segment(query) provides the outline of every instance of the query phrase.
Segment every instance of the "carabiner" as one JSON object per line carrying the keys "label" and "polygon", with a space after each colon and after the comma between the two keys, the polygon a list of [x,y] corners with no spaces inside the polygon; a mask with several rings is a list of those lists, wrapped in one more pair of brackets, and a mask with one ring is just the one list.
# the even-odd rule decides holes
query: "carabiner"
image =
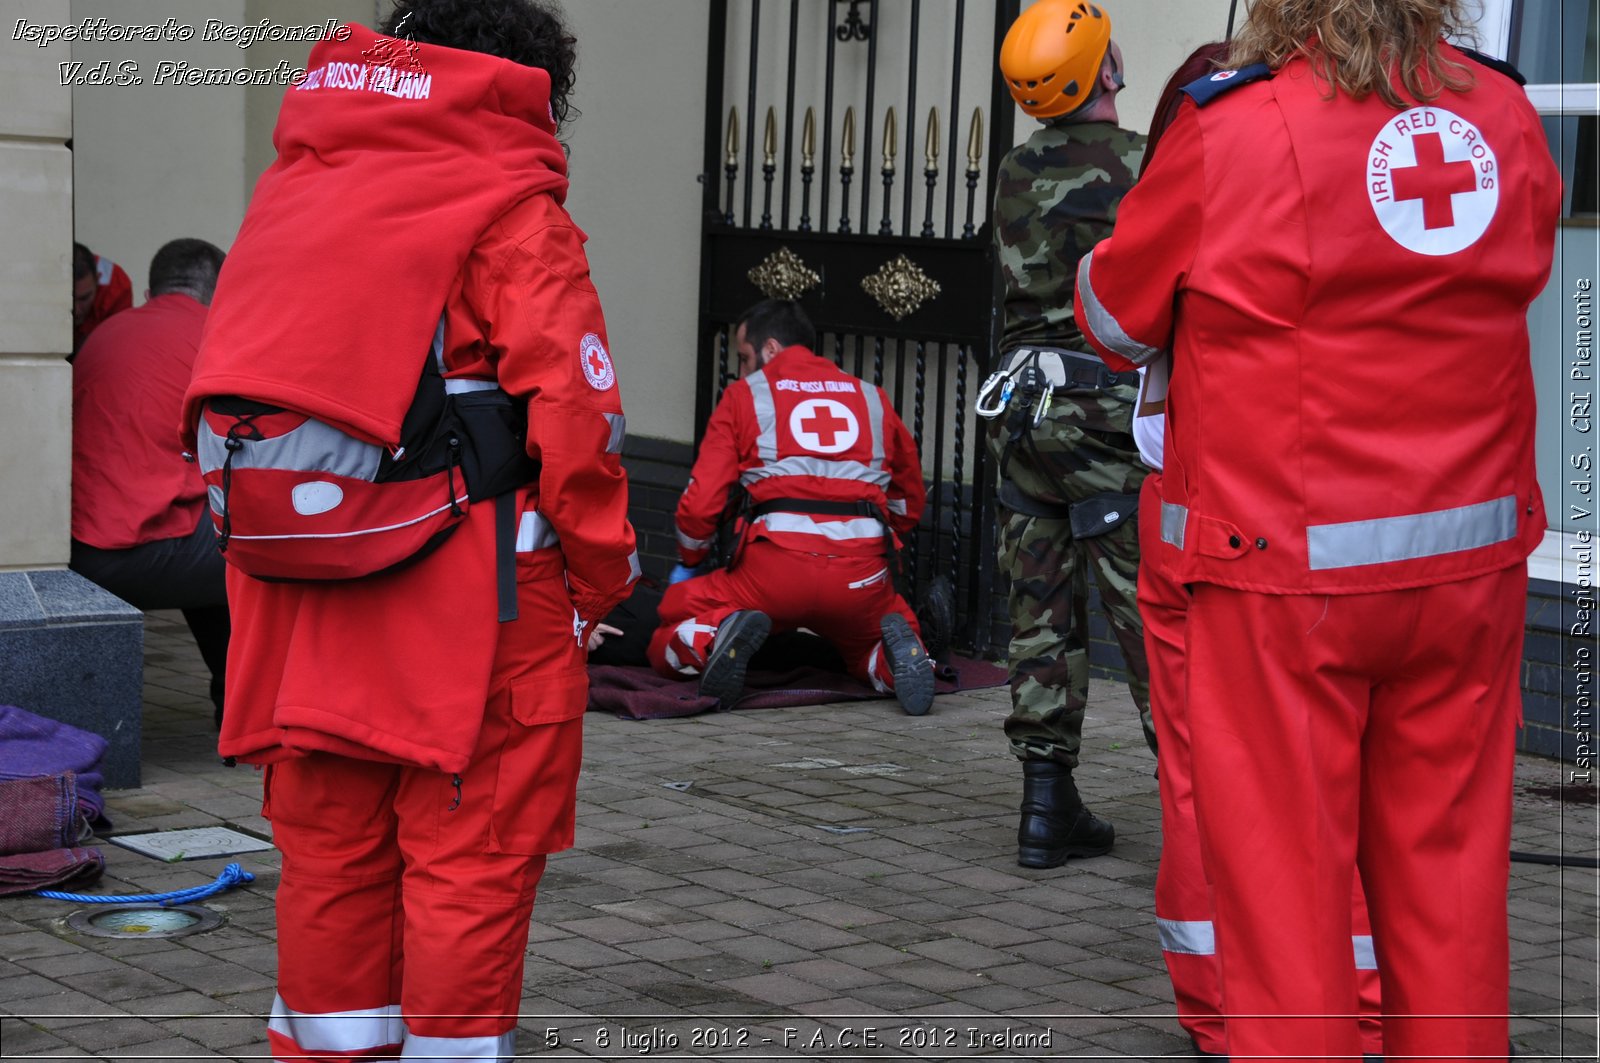
{"label": "carabiner", "polygon": [[[975,401],[974,409],[976,414],[987,419],[992,419],[1004,412],[1012,392],[1013,384],[1009,372],[1002,369],[991,374],[984,383]],[[991,406],[985,405],[997,386],[1003,382],[997,404]]]}

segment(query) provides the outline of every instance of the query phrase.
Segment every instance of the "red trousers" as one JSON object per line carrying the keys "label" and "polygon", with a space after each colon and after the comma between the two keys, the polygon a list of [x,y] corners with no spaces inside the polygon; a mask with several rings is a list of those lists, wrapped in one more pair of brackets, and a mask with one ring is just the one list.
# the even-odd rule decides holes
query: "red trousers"
{"label": "red trousers", "polygon": [[284,861],[278,894],[279,988],[268,1033],[274,1058],[329,1060],[396,1058],[498,1059],[511,1057],[531,910],[547,854],[571,846],[588,679],[560,572],[518,585],[522,619],[503,627],[482,728],[469,768],[457,778],[437,771],[317,752],[267,767],[264,806]]}
{"label": "red trousers", "polygon": [[[1149,664],[1152,714],[1158,737],[1159,791],[1162,814],[1162,848],[1155,890],[1155,904],[1163,955],[1172,983],[1179,1022],[1201,1050],[1227,1056],[1229,1048],[1223,1009],[1211,891],[1203,860],[1194,810],[1190,723],[1186,709],[1185,631],[1190,593],[1151,564],[1140,568],[1137,594]],[[1380,989],[1365,899],[1358,876],[1351,905],[1352,942],[1364,1052],[1381,1056]],[[1160,547],[1160,473],[1151,473],[1141,492],[1139,521],[1142,555],[1154,556]]]}
{"label": "red trousers", "polygon": [[774,632],[805,628],[831,643],[840,652],[851,675],[881,688],[887,670],[880,666],[881,618],[893,612],[904,616],[920,637],[920,627],[911,609],[895,589],[884,556],[832,556],[792,551],[759,539],[747,542],[734,570],[719,569],[674,585],[664,593],[659,612],[661,622],[648,647],[648,659],[659,673],[669,676],[696,674],[703,661],[690,658],[684,650],[707,645],[721,622],[734,612],[754,609],[770,616]]}
{"label": "red trousers", "polygon": [[1359,1058],[1361,1051],[1349,901],[1358,865],[1368,904],[1382,987],[1384,1054],[1389,1058],[1425,1057],[1442,1063],[1504,1057],[1508,1041],[1509,973],[1507,906],[1514,742],[1527,575],[1523,564],[1463,581],[1406,590],[1335,596],[1258,594],[1207,584],[1194,584],[1185,634],[1194,803],[1206,873],[1211,877],[1228,1047],[1234,1058],[1311,1061]]}

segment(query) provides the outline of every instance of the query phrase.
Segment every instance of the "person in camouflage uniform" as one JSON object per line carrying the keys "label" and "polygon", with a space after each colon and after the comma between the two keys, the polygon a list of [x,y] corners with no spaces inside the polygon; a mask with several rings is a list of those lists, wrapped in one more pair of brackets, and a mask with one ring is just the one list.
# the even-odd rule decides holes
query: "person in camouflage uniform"
{"label": "person in camouflage uniform", "polygon": [[1142,628],[1135,600],[1138,558],[1137,497],[1146,473],[1131,432],[1138,375],[1110,373],[1086,347],[1073,317],[1072,286],[1079,258],[1111,233],[1117,204],[1134,183],[1145,137],[1117,126],[1116,95],[1122,86],[1120,51],[1110,37],[1110,18],[1098,5],[1074,0],[1040,0],[1014,23],[1001,50],[1001,69],[1018,104],[1045,124],[1000,163],[995,204],[995,242],[1005,284],[1002,352],[979,405],[989,418],[987,443],[999,471],[999,566],[1009,579],[1011,713],[1004,725],[1012,751],[1024,764],[1024,792],[1019,829],[1019,865],[1056,867],[1072,856],[1100,855],[1113,845],[1114,828],[1085,809],[1073,782],[1088,694],[1087,603],[1091,571],[1127,667],[1128,680],[1149,745],[1155,747]]}

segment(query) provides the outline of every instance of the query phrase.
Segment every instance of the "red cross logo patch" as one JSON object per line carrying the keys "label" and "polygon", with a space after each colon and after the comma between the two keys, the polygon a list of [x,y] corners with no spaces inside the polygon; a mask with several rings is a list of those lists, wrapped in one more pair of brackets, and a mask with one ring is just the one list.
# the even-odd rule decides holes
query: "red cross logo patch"
{"label": "red cross logo patch", "polygon": [[789,421],[790,432],[800,447],[811,452],[825,454],[837,454],[849,450],[859,438],[860,430],[855,414],[848,406],[834,400],[824,399],[811,399],[799,403],[790,414]]}
{"label": "red cross logo patch", "polygon": [[1440,107],[1422,106],[1392,117],[1381,127],[1367,156],[1366,191],[1380,225],[1391,238],[1413,252],[1433,256],[1451,255],[1470,246],[1482,236],[1495,216],[1499,195],[1497,156],[1479,129],[1461,116]]}
{"label": "red cross logo patch", "polygon": [[615,374],[612,361],[603,343],[595,333],[587,333],[580,342],[580,363],[586,379],[595,390],[604,391],[614,386]]}

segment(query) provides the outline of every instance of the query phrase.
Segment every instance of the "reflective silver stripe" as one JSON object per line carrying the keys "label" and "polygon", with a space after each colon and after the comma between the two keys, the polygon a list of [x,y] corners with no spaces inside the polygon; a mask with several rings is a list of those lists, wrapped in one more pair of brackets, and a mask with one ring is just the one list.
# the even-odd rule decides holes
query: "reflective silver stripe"
{"label": "reflective silver stripe", "polygon": [[1354,947],[1355,967],[1359,970],[1378,970],[1378,965],[1376,957],[1373,937],[1369,935],[1352,935],[1352,942]]}
{"label": "reflective silver stripe", "polygon": [[630,572],[629,579],[630,584],[642,576],[642,570],[637,550],[630,554],[629,559]]}
{"label": "reflective silver stripe", "polygon": [[[352,538],[391,531],[410,526],[428,519],[452,507],[450,502],[438,507],[411,519],[393,524],[335,533],[303,533],[268,535],[249,535],[234,533],[229,538],[242,541],[310,540]],[[456,499],[456,504],[466,503],[469,497],[465,493]]]}
{"label": "reflective silver stripe", "polygon": [[446,394],[458,394],[483,391],[498,390],[499,386],[497,381],[468,378],[453,378],[444,380],[444,389]]}
{"label": "reflective silver stripe", "polygon": [[1402,561],[1476,549],[1515,538],[1517,497],[1510,495],[1489,501],[1457,508],[1371,520],[1311,526],[1307,530],[1309,568],[1314,571]]}
{"label": "reflective silver stripe", "polygon": [[891,480],[890,473],[881,469],[874,469],[855,461],[837,461],[811,457],[795,456],[745,470],[740,475],[741,485],[747,485],[767,478],[786,476],[811,476],[842,480],[865,482],[886,488]]}
{"label": "reflective silver stripe", "polygon": [[868,517],[853,518],[847,520],[819,522],[804,514],[780,512],[762,515],[754,523],[774,532],[818,535],[834,541],[864,538],[880,538],[883,534],[882,524],[876,519]]}
{"label": "reflective silver stripe", "polygon": [[687,535],[679,529],[675,528],[674,532],[677,543],[684,548],[690,550],[708,549],[712,544],[714,539],[696,539]]}
{"label": "reflective silver stripe", "polygon": [[610,434],[606,448],[604,453],[611,454],[621,453],[626,435],[626,419],[624,414],[604,414],[610,429]]}
{"label": "reflective silver stripe", "polygon": [[559,539],[554,529],[546,518],[536,510],[521,514],[515,545],[515,552],[524,553],[559,545]]}
{"label": "reflective silver stripe", "polygon": [[329,1052],[356,1053],[391,1045],[398,1045],[407,1039],[401,1017],[400,1005],[391,1005],[378,1008],[320,1014],[299,1013],[287,1007],[280,996],[275,995],[269,1025],[270,1030],[293,1041],[299,1048],[307,1052]]}
{"label": "reflective silver stripe", "polygon": [[1133,340],[1099,300],[1090,283],[1090,271],[1093,252],[1080,259],[1078,270],[1078,284],[1079,304],[1084,316],[1083,326],[1104,346],[1137,365],[1148,364],[1164,352],[1161,348],[1151,347]]}
{"label": "reflective silver stripe", "polygon": [[1214,927],[1212,921],[1179,921],[1157,918],[1161,948],[1164,952],[1206,956],[1215,955],[1215,940]]}
{"label": "reflective silver stripe", "polygon": [[423,1059],[439,1061],[508,1060],[515,1058],[515,1030],[495,1036],[465,1037],[425,1037],[406,1032],[401,1059]]}
{"label": "reflective silver stripe", "polygon": [[907,501],[903,499],[887,499],[887,508],[889,512],[898,515],[905,515],[907,512]]}
{"label": "reflective silver stripe", "polygon": [[777,442],[776,411],[770,382],[766,376],[764,370],[759,370],[745,378],[751,392],[758,429],[757,444],[757,457],[765,464],[777,461]]}
{"label": "reflective silver stripe", "polygon": [[1160,534],[1161,541],[1176,547],[1180,550],[1184,548],[1186,523],[1188,511],[1187,507],[1163,501],[1161,507]]}
{"label": "reflective silver stripe", "polygon": [[446,366],[444,355],[445,347],[445,334],[446,314],[442,311],[431,345],[430,352],[435,361],[436,366],[441,377],[445,376]]}
{"label": "reflective silver stripe", "polygon": [[[250,441],[233,456],[232,469],[277,469],[306,472],[324,472],[355,479],[371,481],[376,475],[383,453],[381,447],[363,442],[321,421],[309,419],[293,430],[278,437]],[[203,473],[222,468],[228,456],[225,437],[214,431],[202,416],[197,437],[197,459]]]}
{"label": "reflective silver stripe", "polygon": [[867,407],[872,449],[870,464],[873,469],[882,469],[885,463],[884,422],[883,393],[880,388],[863,383],[862,391]]}

